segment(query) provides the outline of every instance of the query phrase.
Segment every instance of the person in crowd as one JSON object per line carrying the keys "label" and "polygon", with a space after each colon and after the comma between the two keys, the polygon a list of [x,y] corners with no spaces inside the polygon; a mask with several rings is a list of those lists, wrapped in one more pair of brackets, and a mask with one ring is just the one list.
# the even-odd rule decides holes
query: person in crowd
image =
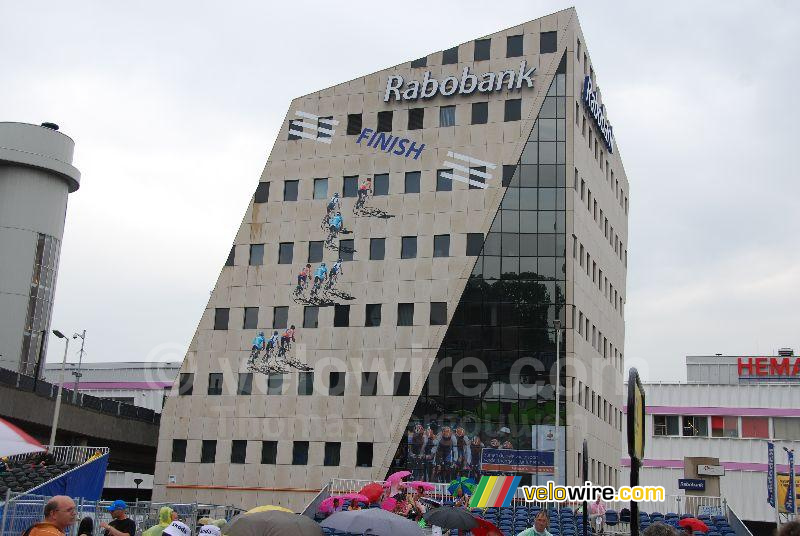
{"label": "person in crowd", "polygon": [[94,530],[94,521],[92,517],[86,516],[80,522],[78,526],[77,533],[76,531],[77,536],[93,536]]}
{"label": "person in crowd", "polygon": [[55,496],[46,503],[44,509],[44,517],[43,521],[35,524],[27,531],[27,536],[65,536],[67,529],[75,523],[77,519],[77,512],[75,502],[69,497],[60,495]]}
{"label": "person in crowd", "polygon": [[354,500],[352,500],[348,508],[348,510],[352,511],[353,510],[361,510],[360,504],[358,501]]}
{"label": "person in crowd", "polygon": [[424,447],[426,440],[425,430],[422,424],[416,424],[413,429],[407,434],[409,470],[413,473],[414,477],[418,479],[425,479],[423,466],[424,464]]}
{"label": "person in crowd", "polygon": [[459,487],[456,492],[455,498],[453,506],[458,507],[467,507],[469,504],[469,498],[464,492],[462,487]]}
{"label": "person in crowd", "polygon": [[471,456],[471,450],[468,436],[466,436],[465,429],[461,426],[457,426],[455,430],[456,465],[456,476],[467,476],[470,469],[472,457]]}
{"label": "person in crowd", "polygon": [[222,533],[219,527],[214,524],[210,522],[213,520],[209,520],[209,522],[205,524],[201,527],[198,533],[198,536],[222,536]]}
{"label": "person in crowd", "polygon": [[[643,536],[679,536],[679,532],[673,527],[662,522],[655,522],[646,528],[642,533]],[[797,536],[800,536],[799,532]]]}
{"label": "person in crowd", "polygon": [[179,521],[180,519],[178,512],[176,510],[172,510],[171,515],[170,513],[171,521]]}
{"label": "person in crowd", "polygon": [[599,533],[603,533],[606,509],[602,502],[600,497],[597,497],[596,501],[590,505],[589,515],[592,526],[596,527]]}
{"label": "person in crowd", "polygon": [[425,490],[421,487],[413,492],[409,501],[410,508],[406,516],[418,523],[427,510],[426,506],[420,500]]}
{"label": "person in crowd", "polygon": [[106,509],[110,512],[113,519],[110,523],[101,522],[100,527],[105,529],[104,536],[136,536],[136,524],[127,514],[127,504],[122,500],[117,499]]}
{"label": "person in crowd", "polygon": [[513,444],[508,440],[507,440],[503,442],[500,448],[506,450],[513,450]]}
{"label": "person in crowd", "polygon": [[432,479],[434,471],[434,467],[435,447],[437,440],[436,434],[433,428],[429,426],[426,430],[425,435],[425,441],[423,445],[423,453],[422,457],[424,480],[428,481]]}
{"label": "person in crowd", "polygon": [[434,448],[434,466],[435,464],[434,480],[447,482],[451,480],[452,472],[457,456],[456,441],[452,434],[452,429],[448,426],[444,426]]}
{"label": "person in crowd", "polygon": [[174,512],[169,506],[162,506],[159,510],[158,524],[151,527],[142,532],[142,536],[162,536],[162,533],[167,526],[173,521],[172,515]]}
{"label": "person in crowd", "polygon": [[471,466],[471,475],[477,483],[480,479],[480,470],[481,452],[484,446],[479,433],[476,432],[475,436],[473,436],[470,446]]}
{"label": "person in crowd", "polygon": [[10,463],[8,457],[4,457],[0,458],[0,471],[6,471],[10,469],[11,468]]}
{"label": "person in crowd", "polygon": [[517,534],[517,536],[552,536],[548,530],[549,524],[549,518],[547,513],[542,509],[536,516],[534,522],[534,526],[523,531]]}
{"label": "person in crowd", "polygon": [[191,529],[185,524],[178,520],[172,522],[169,526],[164,529],[163,534],[165,536],[191,536]]}
{"label": "person in crowd", "polygon": [[783,524],[778,532],[778,536],[800,536],[800,521],[795,520],[787,523]]}

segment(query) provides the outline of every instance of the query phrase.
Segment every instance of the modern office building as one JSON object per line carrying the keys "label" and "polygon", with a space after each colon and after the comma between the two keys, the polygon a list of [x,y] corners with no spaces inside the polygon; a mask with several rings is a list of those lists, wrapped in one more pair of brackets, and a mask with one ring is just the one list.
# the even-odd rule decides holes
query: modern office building
{"label": "modern office building", "polygon": [[[775,356],[690,356],[686,358],[687,383],[645,383],[646,403],[646,424],[645,459],[640,474],[641,485],[664,485],[668,500],[662,511],[678,511],[687,503],[686,495],[723,497],[742,520],[758,522],[775,522],[775,510],[767,502],[768,441],[775,444],[775,461],[778,472],[788,476],[788,460],[784,448],[800,452],[800,361],[790,350]],[[717,466],[714,470],[698,474],[690,459],[712,458],[716,461],[702,463]],[[679,487],[679,479],[685,478],[702,481],[702,489],[686,491]],[[624,483],[628,481],[630,461],[626,456],[622,459]],[[788,477],[781,482],[785,491]]]}
{"label": "modern office building", "polygon": [[[77,390],[83,394],[109,399],[150,409],[157,413],[161,412],[168,391],[176,379],[181,366],[181,362],[82,362],[79,367],[77,363],[67,363],[65,370],[64,389]],[[44,376],[46,381],[55,384],[60,383],[61,362],[45,365]]]}
{"label": "modern office building", "polygon": [[61,244],[64,228],[68,195],[79,188],[80,173],[72,164],[74,140],[57,131],[57,125],[45,122],[42,126],[20,123],[0,122],[0,366],[27,375],[41,374],[41,366],[45,359]]}
{"label": "modern office building", "polygon": [[[589,439],[593,480],[610,484],[619,478],[629,186],[575,9],[568,9],[294,99],[163,411],[154,486],[154,500],[197,500],[248,506],[271,503],[300,508],[332,478],[381,480],[392,470],[407,468],[419,478],[442,481],[460,475],[514,472],[531,481],[558,473],[557,480],[577,483],[582,440]],[[295,342],[269,354],[272,363],[247,363],[256,332],[281,335],[293,325]],[[330,267],[341,257],[343,269],[332,289],[313,283],[296,293],[297,276],[308,263],[315,272],[323,261]],[[337,193],[341,211],[344,228],[331,235],[326,217],[330,197]],[[558,376],[563,388],[558,419],[553,386]],[[371,194],[361,206],[358,189],[370,179]]]}

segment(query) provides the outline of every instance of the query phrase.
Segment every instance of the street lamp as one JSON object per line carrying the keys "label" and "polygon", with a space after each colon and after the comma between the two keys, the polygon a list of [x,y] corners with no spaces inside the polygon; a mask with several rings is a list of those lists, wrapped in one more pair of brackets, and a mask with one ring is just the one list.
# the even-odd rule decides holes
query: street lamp
{"label": "street lamp", "polygon": [[133,480],[136,486],[136,495],[135,500],[137,507],[137,513],[138,511],[138,496],[139,488],[140,484],[144,481],[140,478],[134,478]]}
{"label": "street lamp", "polygon": [[54,447],[60,410],[62,389],[63,387],[66,361],[70,339],[61,332],[57,330],[53,330],[53,334],[66,341],[64,356],[63,356],[59,383],[56,400],[49,444],[50,448]]}
{"label": "street lamp", "polygon": [[559,440],[560,436],[560,341],[561,323],[560,319],[555,319],[553,323],[556,339],[556,380],[554,392],[555,396],[555,438],[554,467],[553,472],[555,484],[558,485]]}
{"label": "street lamp", "polygon": [[81,338],[81,348],[79,354],[79,361],[77,370],[73,370],[72,375],[76,378],[73,386],[73,396],[72,398],[73,404],[77,404],[77,399],[80,382],[80,378],[82,377],[81,371],[82,357],[84,353],[84,346],[85,342],[86,330],[81,333],[76,333],[73,335],[73,339]]}

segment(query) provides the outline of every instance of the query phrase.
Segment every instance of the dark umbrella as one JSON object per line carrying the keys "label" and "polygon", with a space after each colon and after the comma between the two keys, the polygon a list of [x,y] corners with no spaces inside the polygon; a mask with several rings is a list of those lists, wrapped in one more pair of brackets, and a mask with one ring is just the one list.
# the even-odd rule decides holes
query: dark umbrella
{"label": "dark umbrella", "polygon": [[341,512],[335,513],[322,522],[321,526],[341,531],[359,534],[373,534],[399,536],[423,536],[422,530],[414,521],[386,511],[382,509],[373,508],[369,509]]}
{"label": "dark umbrella", "polygon": [[444,506],[426,512],[423,516],[427,524],[438,526],[446,530],[457,529],[464,530],[468,530],[478,526],[477,520],[466,510],[462,508]]}
{"label": "dark umbrella", "polygon": [[283,536],[288,534],[304,536],[323,536],[323,532],[320,526],[311,519],[303,515],[277,511],[267,511],[238,516],[232,520],[227,531],[227,536]]}

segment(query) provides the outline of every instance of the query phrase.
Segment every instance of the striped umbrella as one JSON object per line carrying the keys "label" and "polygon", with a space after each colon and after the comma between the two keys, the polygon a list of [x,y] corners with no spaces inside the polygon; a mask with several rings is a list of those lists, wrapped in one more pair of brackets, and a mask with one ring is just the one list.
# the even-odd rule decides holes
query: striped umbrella
{"label": "striped umbrella", "polygon": [[451,495],[456,496],[460,488],[464,495],[473,495],[476,486],[476,482],[472,478],[460,477],[454,480],[450,483],[448,487],[448,491]]}

